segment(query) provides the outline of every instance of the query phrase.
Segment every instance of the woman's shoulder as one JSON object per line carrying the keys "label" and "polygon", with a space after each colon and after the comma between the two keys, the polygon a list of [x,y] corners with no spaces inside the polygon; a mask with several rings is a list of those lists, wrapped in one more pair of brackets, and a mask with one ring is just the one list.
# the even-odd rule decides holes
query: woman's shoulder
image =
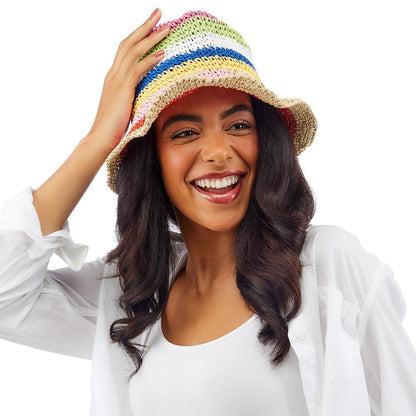
{"label": "woman's shoulder", "polygon": [[312,224],[308,227],[301,255],[301,260],[303,264],[321,264],[326,262],[330,259],[338,256],[353,255],[362,248],[359,240],[356,236],[339,226],[333,225],[318,225]]}
{"label": "woman's shoulder", "polygon": [[302,265],[312,271],[317,286],[335,289],[341,291],[345,297],[357,304],[363,304],[368,294],[374,290],[385,276],[394,274],[390,268],[374,254],[366,250],[358,237],[341,227],[334,225],[311,225],[308,229],[301,256]]}
{"label": "woman's shoulder", "polygon": [[368,261],[372,260],[380,263],[379,259],[369,252],[363,247],[359,238],[355,235],[340,226],[334,225],[310,225],[307,231],[303,249],[303,256],[316,264],[322,264],[334,259],[343,260],[353,259],[357,261],[359,259]]}

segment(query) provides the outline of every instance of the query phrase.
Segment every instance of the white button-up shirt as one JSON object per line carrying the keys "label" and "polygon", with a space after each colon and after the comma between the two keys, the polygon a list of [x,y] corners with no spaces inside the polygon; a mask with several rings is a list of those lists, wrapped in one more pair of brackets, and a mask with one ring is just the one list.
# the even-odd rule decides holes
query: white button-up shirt
{"label": "white button-up shirt", "polygon": [[[339,227],[326,225],[318,226],[312,225],[309,229],[300,258],[303,266],[301,279],[302,305],[296,317],[289,322],[289,339],[298,359],[304,395],[310,416],[325,416],[416,415],[416,352],[401,323],[406,311],[405,301],[389,267],[373,255],[364,250],[357,238]],[[118,278],[104,279],[117,271],[115,264],[106,265],[103,258],[90,262],[85,262],[87,247],[73,242],[66,222],[63,229],[42,237],[39,221],[33,206],[32,191],[29,187],[4,204],[0,226],[0,338],[49,351],[92,360],[92,385],[91,416],[132,416],[127,378],[134,369],[133,363],[118,343],[112,343],[108,333],[111,323],[124,315],[118,304],[118,299],[121,293]],[[68,267],[56,270],[48,270],[48,262],[54,252],[67,263]],[[184,244],[177,244],[177,269],[172,270],[171,281],[176,271],[186,262],[187,252]],[[145,343],[150,327],[134,341]]]}

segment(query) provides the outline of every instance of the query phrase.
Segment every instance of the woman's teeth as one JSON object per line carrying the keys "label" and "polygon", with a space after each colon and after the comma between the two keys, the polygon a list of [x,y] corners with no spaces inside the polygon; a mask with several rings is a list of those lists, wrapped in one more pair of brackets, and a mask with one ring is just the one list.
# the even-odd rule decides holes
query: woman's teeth
{"label": "woman's teeth", "polygon": [[238,182],[240,176],[234,175],[230,176],[229,176],[219,179],[206,179],[196,180],[195,182],[197,186],[204,188],[224,188],[232,185]]}

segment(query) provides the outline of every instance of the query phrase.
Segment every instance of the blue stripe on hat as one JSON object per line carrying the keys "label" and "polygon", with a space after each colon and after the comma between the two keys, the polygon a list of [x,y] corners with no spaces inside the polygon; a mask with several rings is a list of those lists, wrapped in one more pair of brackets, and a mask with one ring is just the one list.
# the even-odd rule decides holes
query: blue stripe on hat
{"label": "blue stripe on hat", "polygon": [[221,56],[233,58],[244,62],[250,66],[255,70],[254,65],[243,55],[231,49],[215,47],[209,47],[205,48],[201,48],[191,52],[175,56],[163,62],[152,68],[140,83],[136,87],[135,96],[134,101],[143,89],[163,72],[175,66],[196,58],[201,58],[209,56]]}

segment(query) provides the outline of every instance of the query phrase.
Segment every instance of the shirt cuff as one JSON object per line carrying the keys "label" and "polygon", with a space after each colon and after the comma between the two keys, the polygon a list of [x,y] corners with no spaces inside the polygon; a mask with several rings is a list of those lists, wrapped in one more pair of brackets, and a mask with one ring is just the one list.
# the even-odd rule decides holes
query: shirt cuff
{"label": "shirt cuff", "polygon": [[88,250],[88,246],[80,244],[74,243],[70,235],[68,221],[65,222],[62,229],[45,236],[42,235],[39,218],[33,204],[33,188],[28,187],[4,203],[0,223],[0,234],[11,232],[21,232],[27,235],[31,241],[28,247],[28,253],[30,258],[37,258],[42,256],[49,252],[55,252],[69,267],[75,271],[79,271],[85,261]]}

